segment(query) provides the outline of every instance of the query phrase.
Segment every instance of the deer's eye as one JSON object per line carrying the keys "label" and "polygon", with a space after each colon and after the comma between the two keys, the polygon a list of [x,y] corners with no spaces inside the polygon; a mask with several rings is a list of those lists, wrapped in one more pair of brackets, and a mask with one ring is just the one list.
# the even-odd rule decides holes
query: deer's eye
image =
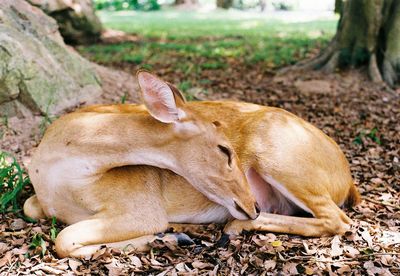
{"label": "deer's eye", "polygon": [[218,121],[213,121],[215,122],[212,122],[215,127],[220,127],[221,125],[222,124]]}
{"label": "deer's eye", "polygon": [[231,167],[232,161],[232,154],[231,150],[227,147],[226,146],[218,145],[219,150],[228,157],[228,163],[229,167]]}

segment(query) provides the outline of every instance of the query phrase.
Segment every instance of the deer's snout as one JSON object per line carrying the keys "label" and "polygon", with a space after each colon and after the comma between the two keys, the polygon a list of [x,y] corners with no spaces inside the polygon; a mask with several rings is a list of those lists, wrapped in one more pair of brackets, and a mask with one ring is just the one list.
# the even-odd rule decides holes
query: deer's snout
{"label": "deer's snout", "polygon": [[257,202],[249,208],[246,208],[236,200],[234,200],[234,202],[235,210],[239,213],[243,215],[246,219],[251,219],[249,220],[255,219],[259,216],[260,212],[260,209]]}

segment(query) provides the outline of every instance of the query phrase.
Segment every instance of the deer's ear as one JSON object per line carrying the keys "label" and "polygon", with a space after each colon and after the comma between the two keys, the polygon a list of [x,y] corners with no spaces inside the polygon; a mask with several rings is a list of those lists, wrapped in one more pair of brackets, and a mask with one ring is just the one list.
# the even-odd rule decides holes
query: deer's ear
{"label": "deer's ear", "polygon": [[185,103],[178,97],[174,96],[174,93],[168,84],[160,79],[154,75],[146,71],[138,71],[137,76],[138,80],[145,106],[151,115],[151,116],[160,121],[166,123],[171,123],[179,121],[186,114],[178,106]]}
{"label": "deer's ear", "polygon": [[174,94],[175,100],[177,102],[177,106],[180,106],[185,104],[186,102],[186,100],[184,96],[180,90],[175,86],[172,84],[168,82],[167,83],[168,85]]}

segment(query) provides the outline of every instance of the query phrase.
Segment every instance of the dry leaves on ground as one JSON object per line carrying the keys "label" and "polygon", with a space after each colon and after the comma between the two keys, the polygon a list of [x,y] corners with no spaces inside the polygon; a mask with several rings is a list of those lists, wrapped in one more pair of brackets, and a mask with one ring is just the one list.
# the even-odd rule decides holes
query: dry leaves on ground
{"label": "dry leaves on ground", "polygon": [[[311,122],[335,139],[344,151],[350,162],[352,173],[364,199],[360,205],[347,212],[354,222],[352,229],[343,236],[324,238],[305,238],[283,234],[261,233],[245,233],[229,241],[225,247],[218,247],[217,242],[221,236],[221,225],[211,225],[196,233],[187,233],[196,241],[194,245],[182,247],[172,246],[161,241],[153,244],[153,250],[147,254],[114,250],[104,248],[90,260],[58,259],[54,251],[54,243],[50,236],[51,221],[27,223],[12,215],[2,215],[0,227],[0,274],[53,275],[63,274],[76,275],[98,274],[121,275],[132,273],[159,275],[183,275],[194,274],[221,275],[233,274],[256,275],[270,275],[280,271],[287,275],[301,274],[310,275],[400,275],[400,189],[399,185],[400,175],[399,149],[400,141],[400,114],[399,91],[390,94],[384,87],[370,83],[359,72],[347,72],[327,76],[317,72],[276,76],[258,66],[231,64],[224,70],[205,70],[198,74],[182,75],[169,71],[168,64],[160,64],[158,74],[173,82],[179,80],[187,79],[198,85],[200,80],[209,79],[201,88],[208,93],[201,96],[211,99],[229,98],[284,108]],[[31,131],[35,124],[26,120],[21,128],[11,126],[3,132],[2,148],[15,154],[22,160],[28,160],[35,142],[27,139],[15,145],[21,132]],[[42,248],[29,248],[36,234],[41,234],[46,251],[41,257]],[[312,91],[306,91],[309,80],[318,80],[318,84],[325,89],[320,93],[314,86]],[[137,68],[125,67],[131,71]],[[28,195],[33,190],[27,189]]]}

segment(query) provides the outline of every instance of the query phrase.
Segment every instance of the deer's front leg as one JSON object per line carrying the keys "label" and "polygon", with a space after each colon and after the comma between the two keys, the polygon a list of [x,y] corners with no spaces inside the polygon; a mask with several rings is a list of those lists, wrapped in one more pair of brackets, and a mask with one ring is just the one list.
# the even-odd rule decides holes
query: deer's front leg
{"label": "deer's front leg", "polygon": [[68,256],[81,258],[82,257],[88,257],[92,255],[103,246],[107,246],[120,249],[128,247],[140,251],[148,250],[147,244],[156,238],[155,233],[161,232],[167,230],[167,221],[162,219],[152,220],[150,217],[149,220],[138,221],[132,216],[120,216],[95,218],[79,222],[69,226],[60,232],[55,242],[57,254],[62,258]]}

